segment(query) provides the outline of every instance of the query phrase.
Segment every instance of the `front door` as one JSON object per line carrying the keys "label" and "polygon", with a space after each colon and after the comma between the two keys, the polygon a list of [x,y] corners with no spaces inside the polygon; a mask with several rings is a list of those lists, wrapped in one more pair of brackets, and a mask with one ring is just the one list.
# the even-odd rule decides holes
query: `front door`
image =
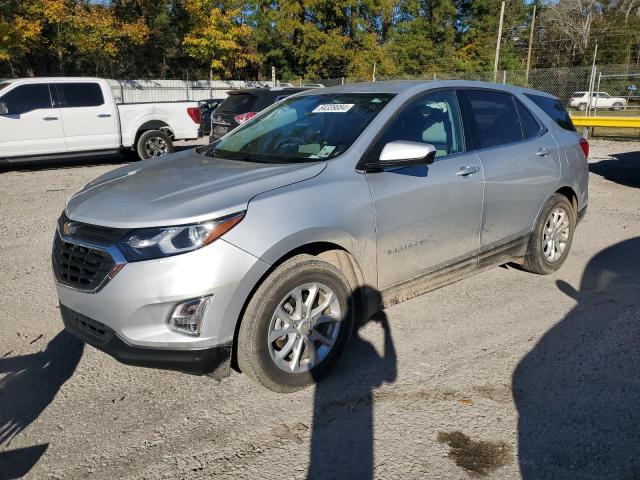
{"label": "front door", "polygon": [[64,153],[66,148],[62,122],[59,109],[53,107],[48,83],[28,83],[15,86],[9,85],[0,90],[0,101],[6,105],[8,113],[0,115],[0,157],[14,157]]}
{"label": "front door", "polygon": [[483,196],[483,172],[481,163],[475,153],[465,152],[458,102],[454,91],[438,91],[425,94],[410,102],[385,129],[367,155],[376,158],[386,143],[398,140],[413,141],[433,144],[437,151],[434,164],[388,169],[384,171],[367,173],[372,193],[376,219],[378,274],[378,282],[381,289],[457,264],[457,271],[475,268],[479,246]]}

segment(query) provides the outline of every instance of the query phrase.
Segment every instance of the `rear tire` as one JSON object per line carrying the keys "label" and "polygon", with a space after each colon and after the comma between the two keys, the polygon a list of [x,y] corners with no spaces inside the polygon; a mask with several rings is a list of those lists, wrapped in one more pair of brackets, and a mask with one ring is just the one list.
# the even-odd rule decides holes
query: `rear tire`
{"label": "rear tire", "polygon": [[624,106],[622,103],[618,102],[617,102],[613,104],[612,109],[614,111],[618,111],[622,110]]}
{"label": "rear tire", "polygon": [[142,133],[138,139],[136,146],[137,153],[140,159],[145,160],[153,157],[162,156],[172,153],[175,150],[171,139],[167,134],[159,130],[149,130]]}
{"label": "rear tire", "polygon": [[550,274],[559,269],[566,259],[571,247],[576,221],[575,212],[569,200],[563,195],[556,193],[549,200],[540,214],[534,230],[530,238],[526,255],[522,266],[527,271],[538,274]]}
{"label": "rear tire", "polygon": [[237,360],[241,371],[268,389],[282,393],[297,391],[317,381],[329,373],[347,344],[353,325],[353,301],[348,281],[340,270],[331,264],[310,255],[298,255],[286,261],[272,272],[257,289],[250,300],[242,319],[237,339]]}

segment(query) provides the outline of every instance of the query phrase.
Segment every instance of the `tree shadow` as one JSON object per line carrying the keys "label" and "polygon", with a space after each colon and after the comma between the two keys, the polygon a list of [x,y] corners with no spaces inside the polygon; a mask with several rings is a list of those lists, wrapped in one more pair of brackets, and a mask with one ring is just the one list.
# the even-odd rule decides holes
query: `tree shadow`
{"label": "tree shadow", "polygon": [[547,332],[516,368],[513,377],[513,394],[518,412],[518,442],[520,467],[523,479],[640,478],[640,347],[640,236],[616,244],[602,251],[591,259],[584,271],[579,291],[562,281],[557,282],[559,289],[579,302],[567,316]]}
{"label": "tree shadow", "polygon": [[640,188],[640,152],[628,152],[624,153],[619,153],[611,155],[612,159],[605,159],[589,164],[589,168],[590,172],[597,174],[610,181],[623,185],[636,188]]}
{"label": "tree shadow", "polygon": [[[45,350],[37,353],[19,356],[0,358],[0,373],[7,374],[0,381],[0,448],[5,448],[9,446],[13,438],[35,421],[53,400],[61,387],[73,374],[83,353],[83,343],[63,330],[49,342]],[[28,472],[37,462],[49,445],[45,444],[31,447],[0,452],[0,478],[18,478]]]}
{"label": "tree shadow", "polygon": [[[374,466],[373,390],[385,383],[391,383],[395,381],[397,373],[397,361],[388,320],[384,312],[381,311],[366,319],[356,316],[356,324],[353,335],[341,360],[338,369],[327,378],[319,379],[315,389],[312,435],[308,479],[333,479],[337,478],[372,479]],[[383,352],[381,356],[372,344],[361,337],[360,330],[365,324],[374,322],[383,330],[384,340]],[[379,295],[376,291],[371,302],[379,305]],[[359,291],[354,294],[354,299],[362,298]],[[370,300],[373,290],[366,288]],[[351,302],[352,308],[359,303],[355,300]]]}

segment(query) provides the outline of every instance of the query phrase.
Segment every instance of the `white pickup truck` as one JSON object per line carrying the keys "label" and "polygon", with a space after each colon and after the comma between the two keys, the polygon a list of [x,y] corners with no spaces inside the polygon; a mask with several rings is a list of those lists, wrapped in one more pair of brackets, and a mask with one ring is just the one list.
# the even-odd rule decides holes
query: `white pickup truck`
{"label": "white pickup truck", "polygon": [[58,157],[86,156],[101,153],[122,152],[136,154],[142,159],[168,154],[173,151],[173,140],[197,138],[200,124],[200,112],[197,102],[175,102],[118,104],[107,81],[103,79],[59,77],[55,78],[31,78],[4,80],[0,82],[0,164],[15,160],[19,161]]}

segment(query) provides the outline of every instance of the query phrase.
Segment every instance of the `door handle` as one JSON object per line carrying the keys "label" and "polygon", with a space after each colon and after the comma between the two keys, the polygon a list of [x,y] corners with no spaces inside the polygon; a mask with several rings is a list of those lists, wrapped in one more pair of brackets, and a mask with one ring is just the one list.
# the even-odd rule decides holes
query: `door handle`
{"label": "door handle", "polygon": [[109,113],[101,113],[97,115],[100,118],[107,118],[111,117],[111,114]]}
{"label": "door handle", "polygon": [[479,167],[475,165],[471,165],[473,166],[462,166],[456,174],[456,175],[461,176],[468,176],[479,172]]}
{"label": "door handle", "polygon": [[536,155],[541,157],[549,155],[552,151],[552,149],[547,147],[542,147],[540,148],[539,148],[536,154]]}
{"label": "door handle", "polygon": [[44,119],[42,120],[49,121],[58,120],[59,117],[55,116],[46,116],[42,118]]}

